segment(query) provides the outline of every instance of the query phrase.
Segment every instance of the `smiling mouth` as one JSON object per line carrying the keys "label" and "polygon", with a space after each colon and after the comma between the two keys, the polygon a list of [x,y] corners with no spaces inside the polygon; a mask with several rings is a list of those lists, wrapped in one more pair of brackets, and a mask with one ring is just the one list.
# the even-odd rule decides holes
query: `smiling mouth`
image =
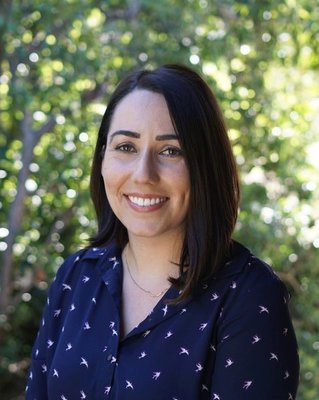
{"label": "smiling mouth", "polygon": [[141,207],[148,207],[156,205],[158,205],[165,202],[169,198],[165,197],[148,198],[144,198],[135,196],[128,196],[129,200],[134,204]]}

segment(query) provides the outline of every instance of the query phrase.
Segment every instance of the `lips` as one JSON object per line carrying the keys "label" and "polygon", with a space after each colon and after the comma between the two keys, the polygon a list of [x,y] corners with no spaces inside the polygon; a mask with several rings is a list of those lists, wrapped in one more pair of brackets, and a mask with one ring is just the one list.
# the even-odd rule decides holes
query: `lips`
{"label": "lips", "polygon": [[132,203],[137,206],[142,207],[150,207],[162,204],[163,203],[169,198],[165,197],[142,197],[133,195],[129,195],[127,196],[131,203]]}

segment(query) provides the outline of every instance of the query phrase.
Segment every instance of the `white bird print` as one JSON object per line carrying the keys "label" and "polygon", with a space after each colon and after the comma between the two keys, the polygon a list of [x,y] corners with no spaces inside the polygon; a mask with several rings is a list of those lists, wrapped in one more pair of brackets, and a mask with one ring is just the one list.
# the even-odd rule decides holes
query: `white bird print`
{"label": "white bird print", "polygon": [[216,347],[214,345],[210,344],[210,349],[214,351],[215,353],[216,351]]}
{"label": "white bird print", "polygon": [[181,347],[180,350],[181,350],[179,354],[180,355],[184,354],[189,355],[189,353],[188,349]]}
{"label": "white bird print", "polygon": [[85,322],[84,329],[84,330],[88,330],[91,329],[91,328],[88,322]]}
{"label": "white bird print", "polygon": [[81,356],[81,361],[80,365],[83,365],[87,367],[88,369],[88,364],[87,360],[82,357]]}
{"label": "white bird print", "polygon": [[117,361],[116,357],[112,356],[111,361],[111,363],[115,363]]}
{"label": "white bird print", "polygon": [[183,308],[180,313],[180,315],[181,315],[187,311],[187,309],[185,308]]}
{"label": "white bird print", "polygon": [[66,349],[66,351],[68,351],[72,349],[72,344],[70,343],[68,343]]}
{"label": "white bird print", "polygon": [[74,311],[76,307],[75,306],[73,302],[70,307],[70,311]]}
{"label": "white bird print", "polygon": [[61,309],[56,309],[58,310],[54,310],[54,317],[56,318],[60,315],[61,311]]}
{"label": "white bird print", "polygon": [[88,276],[84,276],[82,280],[83,283],[87,283],[90,279]]}
{"label": "white bird print", "polygon": [[270,353],[270,359],[268,360],[271,360],[276,359],[274,360],[279,361],[278,356],[274,353]]}
{"label": "white bird print", "polygon": [[260,313],[267,312],[265,313],[269,314],[269,310],[265,307],[263,306],[259,306],[260,310]]}
{"label": "white bird print", "polygon": [[216,293],[213,293],[211,299],[211,301],[214,301],[218,299],[219,297],[220,296]]}
{"label": "white bird print", "polygon": [[91,301],[96,304],[96,299],[93,297]]}
{"label": "white bird print", "polygon": [[62,334],[63,333],[65,329],[64,325],[61,330]]}
{"label": "white bird print", "polygon": [[36,354],[37,357],[39,353],[39,349],[37,349],[35,354]]}
{"label": "white bird print", "polygon": [[288,393],[289,397],[288,395],[288,400],[293,400],[293,397],[291,393]]}
{"label": "white bird print", "polygon": [[116,257],[111,257],[113,258],[109,258],[109,261],[113,262],[113,269],[115,269],[115,268],[119,263],[119,262]]}
{"label": "white bird print", "polygon": [[288,328],[284,328],[283,332],[284,333],[282,334],[286,336],[288,332]]}
{"label": "white bird print", "polygon": [[131,388],[133,390],[134,389],[132,383],[130,381],[126,380],[126,388]]}
{"label": "white bird print", "polygon": [[253,338],[252,344],[258,343],[261,339],[258,335],[254,335]]}
{"label": "white bird print", "polygon": [[165,339],[166,339],[173,335],[174,334],[170,331],[169,330],[164,338]]}
{"label": "white bird print", "polygon": [[116,330],[114,329],[112,329],[112,336],[118,336],[118,334]]}
{"label": "white bird print", "polygon": [[47,367],[44,363],[41,367],[42,367],[42,373],[46,373],[47,371]]}
{"label": "white bird print", "polygon": [[63,292],[65,290],[70,290],[71,291],[72,290],[71,286],[66,284],[62,284],[63,288]]}
{"label": "white bird print", "polygon": [[243,389],[247,389],[246,390],[251,386],[252,382],[253,381],[248,381],[244,382],[244,384]]}
{"label": "white bird print", "polygon": [[86,397],[86,396],[83,390],[80,391],[81,396],[81,400],[85,399]]}
{"label": "white bird print", "polygon": [[106,386],[105,389],[104,394],[108,395],[110,393],[111,387],[110,386]]}
{"label": "white bird print", "polygon": [[286,370],[285,372],[284,379],[287,379],[290,375],[288,371]]}
{"label": "white bird print", "polygon": [[162,308],[163,314],[164,312],[163,316],[165,316],[166,315],[168,310],[168,306],[166,304],[164,308]]}
{"label": "white bird print", "polygon": [[207,327],[208,323],[201,323],[199,330],[202,331]]}
{"label": "white bird print", "polygon": [[202,384],[202,391],[208,391],[208,387],[206,385]]}
{"label": "white bird print", "polygon": [[231,289],[235,289],[237,286],[237,284],[234,280],[230,286]]}
{"label": "white bird print", "polygon": [[220,398],[218,394],[214,393],[213,394],[213,399],[211,400],[220,400]]}
{"label": "white bird print", "polygon": [[197,367],[195,371],[195,372],[199,372],[203,370],[203,366],[199,363],[197,363],[196,366]]}
{"label": "white bird print", "polygon": [[157,380],[161,374],[161,372],[153,372],[153,374],[152,379]]}
{"label": "white bird print", "polygon": [[47,346],[48,348],[52,347],[52,346],[54,343],[50,338],[47,342]]}
{"label": "white bird print", "polygon": [[146,356],[146,352],[143,351],[143,353],[142,351],[139,357],[139,359],[141,359],[145,357]]}
{"label": "white bird print", "polygon": [[106,352],[108,348],[108,346],[104,346],[103,352]]}
{"label": "white bird print", "polygon": [[67,399],[62,393],[61,398],[61,400],[67,400]]}
{"label": "white bird print", "polygon": [[207,283],[206,285],[205,283],[202,287],[203,290],[206,290],[208,287]]}
{"label": "white bird print", "polygon": [[33,375],[32,370],[29,375],[29,378],[32,380],[33,379]]}
{"label": "white bird print", "polygon": [[234,361],[229,358],[229,359],[226,360],[226,363],[225,368],[230,367],[233,363],[234,365]]}
{"label": "white bird print", "polygon": [[55,375],[58,379],[59,377],[58,372],[55,368],[53,371],[53,378]]}
{"label": "white bird print", "polygon": [[144,332],[143,335],[144,339],[151,331],[152,330],[148,330]]}
{"label": "white bird print", "polygon": [[80,259],[80,255],[79,257],[78,255],[74,261],[74,263],[78,261]]}
{"label": "white bird print", "polygon": [[222,338],[221,342],[223,342],[227,339],[228,339],[230,335],[228,335],[230,334],[226,335]]}
{"label": "white bird print", "polygon": [[112,329],[113,327],[114,329],[115,323],[114,321],[110,321],[109,327]]}

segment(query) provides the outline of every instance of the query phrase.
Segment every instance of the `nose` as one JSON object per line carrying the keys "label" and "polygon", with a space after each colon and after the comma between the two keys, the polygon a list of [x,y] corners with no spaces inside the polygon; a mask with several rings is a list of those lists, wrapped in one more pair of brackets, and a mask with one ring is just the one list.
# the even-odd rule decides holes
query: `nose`
{"label": "nose", "polygon": [[157,182],[159,178],[159,174],[158,167],[156,160],[151,151],[146,151],[140,154],[140,155],[134,164],[134,170],[133,174],[135,183],[144,184],[152,184]]}

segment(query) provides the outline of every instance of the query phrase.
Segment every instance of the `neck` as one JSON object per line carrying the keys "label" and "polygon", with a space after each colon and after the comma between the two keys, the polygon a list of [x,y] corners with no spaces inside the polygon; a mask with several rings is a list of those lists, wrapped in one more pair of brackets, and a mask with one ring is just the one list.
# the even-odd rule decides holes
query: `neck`
{"label": "neck", "polygon": [[182,244],[181,241],[173,238],[146,238],[133,236],[129,236],[129,241],[125,249],[126,254],[131,270],[134,274],[134,276],[149,280],[159,281],[167,281],[168,277],[179,277],[179,263]]}

